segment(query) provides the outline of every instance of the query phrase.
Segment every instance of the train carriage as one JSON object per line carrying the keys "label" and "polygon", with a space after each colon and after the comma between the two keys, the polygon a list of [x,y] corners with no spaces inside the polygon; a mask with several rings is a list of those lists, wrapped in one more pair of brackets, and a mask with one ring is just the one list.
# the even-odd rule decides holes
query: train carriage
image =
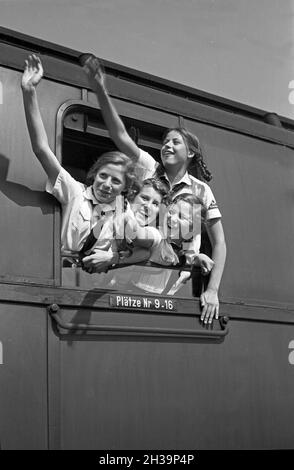
{"label": "train carriage", "polygon": [[183,125],[200,137],[214,178],[212,188],[221,209],[228,248],[228,257],[221,287],[220,319],[209,329],[200,323],[199,295],[202,281],[198,273],[181,289],[170,296],[170,289],[178,275],[178,270],[141,264],[112,270],[106,275],[87,275],[60,255],[60,208],[53,197],[44,192],[46,175],[32,152],[25,122],[20,86],[24,60],[33,51],[41,56],[46,75],[38,87],[39,101],[51,148],[70,173],[82,182],[93,160],[112,146],[99,107],[78,60],[80,53],[0,27],[0,205],[1,209],[0,253],[0,441],[2,449],[251,449],[293,448],[294,439],[294,288],[294,254],[293,249],[294,215],[294,123],[289,119],[108,62],[104,62],[109,92],[130,133],[140,146],[159,159],[161,135],[166,128]]}

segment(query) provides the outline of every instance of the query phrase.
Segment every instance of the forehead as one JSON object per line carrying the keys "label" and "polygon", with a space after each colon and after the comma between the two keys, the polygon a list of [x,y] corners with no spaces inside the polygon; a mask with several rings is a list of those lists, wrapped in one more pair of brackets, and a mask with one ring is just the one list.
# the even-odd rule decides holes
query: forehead
{"label": "forehead", "polygon": [[161,200],[162,199],[162,195],[154,188],[152,186],[146,185],[147,186],[143,186],[143,187],[138,195],[148,195],[149,197]]}
{"label": "forehead", "polygon": [[110,164],[103,165],[97,172],[97,174],[103,173],[107,173],[108,175],[113,176],[119,178],[124,178],[125,172],[125,168],[123,165],[119,165],[108,163]]}
{"label": "forehead", "polygon": [[173,140],[174,139],[178,139],[184,142],[184,141],[183,137],[178,131],[172,130],[170,131],[166,134],[164,141],[165,140],[169,140],[169,139]]}

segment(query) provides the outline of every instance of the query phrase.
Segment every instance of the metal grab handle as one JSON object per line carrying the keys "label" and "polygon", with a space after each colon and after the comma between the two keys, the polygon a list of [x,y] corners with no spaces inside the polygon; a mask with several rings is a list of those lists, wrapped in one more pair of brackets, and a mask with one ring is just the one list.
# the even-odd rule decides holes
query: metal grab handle
{"label": "metal grab handle", "polygon": [[215,339],[215,340],[223,338],[227,335],[229,330],[228,325],[229,318],[225,316],[219,318],[219,322],[222,330],[214,330],[216,331],[201,329],[202,330],[168,328],[123,326],[102,325],[65,322],[62,319],[59,314],[60,310],[58,304],[53,304],[48,307],[49,313],[60,329],[72,331],[80,330],[85,331],[94,331],[112,334],[132,334],[140,336],[156,336],[179,337],[192,338]]}

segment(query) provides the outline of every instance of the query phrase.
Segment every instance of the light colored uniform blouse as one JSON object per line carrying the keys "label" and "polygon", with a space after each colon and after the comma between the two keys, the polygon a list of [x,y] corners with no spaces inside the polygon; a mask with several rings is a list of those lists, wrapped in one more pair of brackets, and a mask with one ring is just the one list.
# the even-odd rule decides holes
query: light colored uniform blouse
{"label": "light colored uniform blouse", "polygon": [[[93,228],[101,218],[101,211],[105,213],[105,220],[110,220],[113,216],[115,209],[123,210],[123,197],[119,196],[110,204],[99,203],[93,194],[92,187],[89,187],[77,181],[62,167],[53,187],[49,180],[46,186],[46,191],[54,196],[60,203],[62,207],[61,252],[65,254],[77,253],[82,249],[87,238]],[[94,233],[101,241],[99,246],[99,239],[94,248],[108,249],[112,240],[108,234],[109,226],[104,224],[100,233]]]}
{"label": "light colored uniform blouse", "polygon": [[[184,183],[180,188],[173,193],[172,199],[174,200],[179,194],[189,193],[197,197],[202,207],[202,211],[204,214],[205,221],[217,218],[221,218],[221,214],[218,207],[211,189],[206,183],[199,180],[186,172],[182,179],[173,184],[170,183],[166,173],[163,174],[164,179],[171,191],[174,186],[180,183]],[[140,174],[143,179],[151,178],[154,174],[158,166],[158,164],[150,154],[140,149],[139,159],[137,163],[141,173]],[[192,241],[183,243],[183,248],[185,252],[187,264],[191,264],[195,257],[199,253],[201,242],[201,233],[197,233],[194,237]],[[158,247],[154,246],[154,250],[155,248],[158,254]]]}

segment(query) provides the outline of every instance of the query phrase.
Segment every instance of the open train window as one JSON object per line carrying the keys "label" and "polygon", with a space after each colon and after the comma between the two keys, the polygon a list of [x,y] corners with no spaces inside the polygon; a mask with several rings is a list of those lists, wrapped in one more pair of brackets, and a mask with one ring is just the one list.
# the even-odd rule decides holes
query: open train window
{"label": "open train window", "polygon": [[[116,149],[115,145],[110,138],[102,117],[101,110],[90,110],[86,112],[79,110],[74,110],[66,115],[64,120],[63,127],[62,158],[63,166],[79,181],[84,182],[89,169],[99,156],[108,151]],[[123,120],[130,135],[136,142],[140,148],[147,151],[158,161],[160,161],[160,152],[162,136],[165,130],[165,128],[129,118],[123,116]]]}
{"label": "open train window", "polygon": [[[87,274],[72,257],[62,256],[62,286],[83,289],[106,289],[112,291],[139,294],[173,295],[188,298],[199,296],[199,285],[200,277],[196,271],[188,282],[179,286],[178,281],[180,269],[175,267],[169,268],[153,265],[149,263],[121,267],[112,269],[105,273]],[[109,135],[104,123],[100,109],[77,106],[71,108],[67,111],[63,120],[62,143],[61,151],[62,155],[62,164],[71,175],[80,182],[85,183],[87,172],[100,155],[116,148]],[[166,129],[164,126],[156,125],[126,116],[121,116],[131,137],[135,140],[139,147],[148,152],[159,162],[162,136]]]}

